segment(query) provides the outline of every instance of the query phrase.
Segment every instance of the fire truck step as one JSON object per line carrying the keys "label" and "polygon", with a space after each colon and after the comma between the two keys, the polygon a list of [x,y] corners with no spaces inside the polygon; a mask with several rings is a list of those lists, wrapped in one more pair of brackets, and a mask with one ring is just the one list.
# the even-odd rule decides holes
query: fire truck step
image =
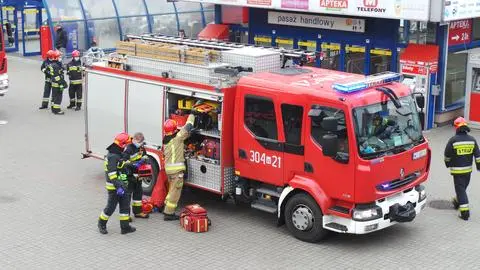
{"label": "fire truck step", "polygon": [[344,225],[339,224],[334,222],[332,222],[327,224],[324,226],[338,231],[344,232],[347,232],[348,230],[348,228]]}
{"label": "fire truck step", "polygon": [[256,209],[259,210],[273,214],[277,214],[277,207],[272,205],[267,205],[263,203],[259,202],[253,202],[252,204],[251,202],[251,207]]}
{"label": "fire truck step", "polygon": [[278,191],[266,188],[259,188],[255,190],[257,191],[255,192],[268,195],[279,198],[281,194]]}

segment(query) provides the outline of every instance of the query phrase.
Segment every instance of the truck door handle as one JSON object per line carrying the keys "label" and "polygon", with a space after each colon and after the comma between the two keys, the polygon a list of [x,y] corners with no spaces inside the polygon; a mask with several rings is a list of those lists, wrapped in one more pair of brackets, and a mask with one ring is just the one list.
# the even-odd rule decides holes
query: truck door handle
{"label": "truck door handle", "polygon": [[314,170],[312,165],[310,163],[306,162],[304,164],[304,171],[306,172],[313,173]]}
{"label": "truck door handle", "polygon": [[245,150],[241,149],[239,149],[239,157],[243,159],[247,159],[247,156]]}

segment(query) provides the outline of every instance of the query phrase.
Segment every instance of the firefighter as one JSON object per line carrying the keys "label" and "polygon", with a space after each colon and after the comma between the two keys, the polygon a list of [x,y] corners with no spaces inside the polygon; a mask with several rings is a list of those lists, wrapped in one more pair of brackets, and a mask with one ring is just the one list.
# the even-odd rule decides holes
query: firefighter
{"label": "firefighter", "polygon": [[476,141],[472,136],[468,135],[470,131],[466,121],[463,117],[459,117],[454,122],[454,126],[456,130],[456,135],[449,140],[446,146],[444,154],[446,167],[450,168],[450,172],[454,179],[454,184],[456,196],[453,200],[454,207],[460,211],[460,218],[468,221],[470,214],[466,190],[469,184],[472,171],[472,160],[476,163],[477,170],[480,170],[480,152],[479,147]]}
{"label": "firefighter", "polygon": [[42,103],[39,109],[47,109],[50,98],[51,90],[51,77],[48,71],[48,66],[52,63],[54,55],[54,51],[53,50],[49,50],[46,54],[46,58],[42,63],[41,67],[41,71],[45,74],[45,79],[43,96]]}
{"label": "firefighter", "polygon": [[176,121],[169,119],[164,123],[163,153],[165,162],[165,169],[167,176],[169,189],[165,200],[164,215],[164,221],[178,220],[180,218],[175,213],[178,201],[179,201],[183,185],[183,181],[184,173],[186,169],[185,165],[184,148],[184,142],[189,136],[194,124],[195,118],[193,114],[190,114],[184,127],[178,132]]}
{"label": "firefighter", "polygon": [[52,81],[52,107],[52,112],[57,115],[62,115],[65,113],[61,109],[60,105],[62,101],[63,91],[67,86],[64,76],[64,70],[60,61],[59,61],[61,54],[59,51],[54,51],[52,62],[48,67],[48,71]]}
{"label": "firefighter", "polygon": [[123,157],[123,152],[126,146],[133,140],[127,133],[120,133],[115,138],[114,143],[107,147],[108,153],[106,156],[104,164],[106,177],[106,188],[108,192],[108,198],[106,207],[100,215],[98,221],[98,229],[101,234],[108,234],[106,227],[109,218],[115,210],[118,203],[119,207],[119,215],[121,231],[121,234],[125,234],[135,232],[137,229],[129,225],[129,203],[128,178],[125,173],[126,161]]}
{"label": "firefighter", "polygon": [[124,152],[124,158],[128,160],[131,165],[129,165],[130,168],[128,176],[129,178],[129,191],[132,195],[132,212],[136,218],[147,218],[150,216],[142,212],[142,196],[143,194],[142,183],[136,175],[138,172],[138,167],[141,163],[146,161],[149,158],[145,155],[144,142],[144,135],[140,132],[136,132],[133,137],[132,143],[127,146]]}
{"label": "firefighter", "polygon": [[81,110],[82,100],[82,95],[83,71],[82,64],[80,58],[80,53],[77,49],[71,53],[73,58],[70,63],[67,64],[67,74],[69,77],[70,82],[69,89],[70,105],[66,109],[73,109],[75,106],[75,111]]}

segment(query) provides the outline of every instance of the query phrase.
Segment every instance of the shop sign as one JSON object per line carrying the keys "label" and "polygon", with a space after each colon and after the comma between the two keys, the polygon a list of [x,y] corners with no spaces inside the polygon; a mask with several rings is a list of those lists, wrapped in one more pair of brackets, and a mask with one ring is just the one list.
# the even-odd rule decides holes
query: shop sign
{"label": "shop sign", "polygon": [[[231,5],[246,7],[260,7],[277,10],[294,10],[292,11],[301,10],[307,12],[318,14],[331,14],[349,16],[359,16],[381,18],[402,19],[411,20],[428,21],[430,17],[430,1],[445,1],[443,0],[188,0],[188,2],[194,2]],[[472,0],[479,2],[480,0]]]}
{"label": "shop sign", "polygon": [[281,6],[282,8],[291,9],[308,10],[309,8],[309,0],[281,0]]}
{"label": "shop sign", "polygon": [[401,73],[413,74],[420,75],[427,75],[427,68],[422,66],[406,65],[402,65]]}
{"label": "shop sign", "polygon": [[260,6],[271,6],[272,4],[272,0],[247,0],[247,4],[249,5]]}
{"label": "shop sign", "polygon": [[338,10],[347,9],[348,7],[348,0],[320,0],[320,7],[325,8],[328,10]]}
{"label": "shop sign", "polygon": [[460,20],[454,21],[449,23],[449,28],[448,43],[450,46],[453,45],[457,45],[461,44],[470,43],[471,39],[472,31],[472,21],[471,19],[467,19],[465,20]]}
{"label": "shop sign", "polygon": [[322,16],[305,14],[277,12],[269,11],[268,14],[268,24],[273,24],[314,28],[335,30],[357,32],[365,33],[365,20],[361,19],[334,17]]}
{"label": "shop sign", "polygon": [[443,15],[443,21],[451,21],[455,20],[471,18],[480,17],[480,0],[442,0],[444,4]]}

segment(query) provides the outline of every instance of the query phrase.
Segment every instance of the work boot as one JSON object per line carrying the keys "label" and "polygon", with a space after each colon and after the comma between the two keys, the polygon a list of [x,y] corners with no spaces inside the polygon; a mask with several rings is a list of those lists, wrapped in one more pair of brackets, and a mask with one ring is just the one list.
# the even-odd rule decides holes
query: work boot
{"label": "work boot", "polygon": [[41,106],[39,108],[40,110],[47,109],[48,109],[48,102],[42,102]]}
{"label": "work boot", "polygon": [[71,99],[70,104],[71,105],[67,106],[67,109],[73,109],[76,105],[75,104],[75,100],[72,101]]}
{"label": "work boot", "polygon": [[146,214],[142,212],[143,213],[135,214],[135,218],[141,218],[145,219],[149,218],[149,214]]}
{"label": "work boot", "polygon": [[75,109],[75,111],[80,111],[81,109],[81,105],[77,105]]}
{"label": "work boot", "polygon": [[460,218],[466,221],[468,221],[468,220],[470,216],[469,210],[463,210],[465,211],[460,211]]}
{"label": "work boot", "polygon": [[454,209],[458,209],[459,208],[459,204],[458,200],[454,197],[452,200],[452,202]]}
{"label": "work boot", "polygon": [[165,214],[164,212],[164,221],[172,221],[179,220],[179,216],[178,216],[174,214]]}
{"label": "work boot", "polygon": [[100,233],[103,234],[108,234],[107,228],[106,227],[107,221],[100,219],[98,221],[98,226],[97,224]]}
{"label": "work boot", "polygon": [[57,115],[64,115],[65,114],[64,111],[63,111],[60,109],[56,109],[53,113]]}
{"label": "work boot", "polygon": [[121,228],[121,234],[125,234],[132,233],[136,231],[136,228],[132,226],[129,225],[129,226]]}

